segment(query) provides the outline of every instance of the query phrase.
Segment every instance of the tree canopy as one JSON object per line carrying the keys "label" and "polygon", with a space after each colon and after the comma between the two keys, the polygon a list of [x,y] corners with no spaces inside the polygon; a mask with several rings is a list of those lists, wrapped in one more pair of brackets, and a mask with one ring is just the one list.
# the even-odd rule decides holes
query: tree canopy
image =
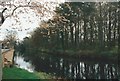
{"label": "tree canopy", "polygon": [[[31,49],[33,49],[37,51],[35,52],[42,50],[42,49],[46,50],[55,51],[63,50],[64,51],[68,50],[81,51],[87,51],[91,53],[106,54],[104,53],[111,54],[118,54],[118,50],[120,50],[119,42],[120,37],[119,32],[119,3],[115,2],[110,3],[104,3],[100,2],[96,3],[86,2],[87,3],[78,2],[80,3],[72,2],[68,2],[61,4],[57,7],[56,6],[55,14],[52,18],[47,21],[41,23],[40,27],[35,30],[27,41],[23,41],[23,44],[27,42],[27,48],[35,47]],[[30,50],[26,50],[27,52]],[[32,53],[34,52],[30,52],[28,53]]]}

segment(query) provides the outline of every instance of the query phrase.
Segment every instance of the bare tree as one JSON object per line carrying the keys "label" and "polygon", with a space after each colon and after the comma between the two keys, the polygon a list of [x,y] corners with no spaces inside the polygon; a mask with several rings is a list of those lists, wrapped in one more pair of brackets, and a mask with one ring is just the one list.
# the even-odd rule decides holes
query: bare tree
{"label": "bare tree", "polygon": [[7,47],[8,48],[14,47],[15,44],[17,40],[17,32],[16,31],[12,31],[11,29],[11,31],[7,30],[6,35],[5,34],[3,45]]}
{"label": "bare tree", "polygon": [[[58,4],[57,2],[46,2],[43,0],[6,0],[8,1],[4,0],[1,0],[0,4],[0,8],[2,9],[7,8],[7,10],[4,14],[4,16],[6,19],[9,18],[15,20],[15,23],[12,24],[12,26],[18,24],[16,25],[20,25],[21,23],[20,16],[18,15],[23,14],[27,14],[29,15],[31,10],[31,12],[35,12],[34,13],[40,20],[44,20],[50,18],[51,18],[54,13],[54,11],[53,11]],[[32,21],[30,18],[29,20],[30,16],[27,21],[32,22]]]}

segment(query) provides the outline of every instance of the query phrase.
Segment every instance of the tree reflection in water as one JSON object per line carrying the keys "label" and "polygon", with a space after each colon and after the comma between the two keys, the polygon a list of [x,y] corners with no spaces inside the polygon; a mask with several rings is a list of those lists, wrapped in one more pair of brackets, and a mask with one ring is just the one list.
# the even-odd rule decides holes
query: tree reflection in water
{"label": "tree reflection in water", "polygon": [[52,74],[59,77],[63,78],[72,79],[117,79],[119,74],[118,73],[118,66],[116,62],[116,64],[101,62],[85,61],[76,60],[63,58],[59,58],[54,56],[54,57],[49,55],[49,56],[47,55],[43,55],[42,53],[41,57],[37,58],[36,57],[33,61],[32,59],[32,63],[34,66],[36,71],[41,71]]}

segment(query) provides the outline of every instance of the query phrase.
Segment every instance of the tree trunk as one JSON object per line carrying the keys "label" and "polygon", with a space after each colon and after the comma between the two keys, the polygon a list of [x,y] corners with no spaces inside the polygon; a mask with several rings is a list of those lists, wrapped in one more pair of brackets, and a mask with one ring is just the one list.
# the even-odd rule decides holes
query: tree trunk
{"label": "tree trunk", "polygon": [[78,33],[76,22],[75,25],[75,45],[74,45],[76,49],[78,47],[77,40],[78,35],[77,31]]}
{"label": "tree trunk", "polygon": [[87,28],[87,22],[84,14],[84,27],[83,25],[84,29],[83,27],[84,33],[83,37],[84,43],[84,48],[86,48],[86,42],[87,42],[86,38],[87,34],[86,29],[87,31],[86,26]]}
{"label": "tree trunk", "polygon": [[99,47],[99,51],[100,53],[103,49],[103,29],[102,16],[102,8],[101,3],[99,3],[100,7],[99,13],[100,11],[99,15],[98,19],[99,17],[98,26],[98,37]]}
{"label": "tree trunk", "polygon": [[108,32],[109,30],[108,35],[108,49],[110,50],[112,45],[111,44],[111,7],[109,7],[109,21]]}
{"label": "tree trunk", "polygon": [[2,50],[2,45],[0,43],[0,81],[2,80],[2,55],[1,48]]}
{"label": "tree trunk", "polygon": [[73,29],[72,25],[70,25],[70,29],[71,37],[71,47],[72,47],[74,42],[73,33]]}
{"label": "tree trunk", "polygon": [[118,14],[118,69],[119,67],[118,71],[119,75],[120,73],[120,2],[118,2],[118,11],[119,9]]}

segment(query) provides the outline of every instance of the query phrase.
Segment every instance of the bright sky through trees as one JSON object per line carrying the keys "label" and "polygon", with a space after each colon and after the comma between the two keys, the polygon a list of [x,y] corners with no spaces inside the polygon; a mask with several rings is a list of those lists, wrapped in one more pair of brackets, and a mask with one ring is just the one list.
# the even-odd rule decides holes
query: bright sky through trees
{"label": "bright sky through trees", "polygon": [[[27,14],[25,13],[18,16],[20,19],[19,19],[21,22],[20,26],[18,22],[16,25],[13,25],[15,22],[14,18],[10,18],[6,19],[6,20],[3,24],[1,28],[0,33],[1,37],[0,35],[0,40],[4,39],[4,37],[6,33],[6,31],[14,30],[18,32],[18,38],[20,39],[24,38],[27,34],[27,32],[33,30],[33,28],[38,27],[38,22],[39,24],[40,20],[35,14],[35,12],[34,14],[31,10],[29,14]],[[28,17],[31,22],[27,21],[28,19]]]}
{"label": "bright sky through trees", "polygon": [[[61,0],[53,1],[55,0],[48,0],[50,1],[46,0],[0,0],[0,11],[2,11],[6,6],[8,9],[9,10],[5,10],[7,11],[3,14],[6,18],[5,22],[3,24],[0,28],[0,40],[3,40],[5,35],[6,35],[6,31],[8,31],[13,30],[18,32],[18,37],[21,41],[25,36],[27,36],[29,32],[34,30],[34,28],[39,27],[40,21],[45,19],[45,20],[50,18],[52,16],[51,13],[53,9],[55,9],[56,4],[52,5],[51,3],[54,2],[61,3]],[[44,8],[41,7],[49,8],[50,11],[51,9],[50,14],[49,14],[46,9],[46,12]],[[31,7],[32,4],[32,6],[36,6],[35,7]],[[47,2],[52,2],[50,3],[49,3]],[[31,4],[29,5],[27,4]],[[43,13],[44,12],[46,13]]]}
{"label": "bright sky through trees", "polygon": [[[82,0],[0,0],[0,11],[2,11],[5,7],[9,9],[3,14],[6,18],[5,22],[3,24],[0,28],[0,40],[3,40],[6,33],[6,31],[11,30],[17,31],[18,33],[18,37],[19,39],[23,39],[27,34],[29,32],[33,30],[34,28],[39,27],[40,21],[45,19],[45,20],[50,18],[52,16],[51,13],[53,9],[55,9],[56,4],[53,5],[54,2],[57,2],[57,4],[65,1],[77,2]],[[94,1],[92,0],[84,0],[87,1]],[[96,0],[99,1],[101,0]],[[47,11],[48,10],[50,11]]]}

